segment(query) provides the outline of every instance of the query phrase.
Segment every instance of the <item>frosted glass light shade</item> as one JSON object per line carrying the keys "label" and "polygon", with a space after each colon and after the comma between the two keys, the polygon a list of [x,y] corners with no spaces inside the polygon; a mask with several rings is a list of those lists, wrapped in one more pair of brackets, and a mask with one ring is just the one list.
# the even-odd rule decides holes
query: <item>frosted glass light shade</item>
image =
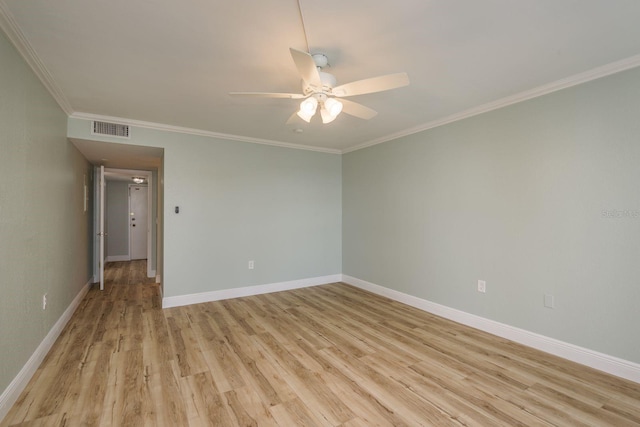
{"label": "frosted glass light shade", "polygon": [[328,98],[324,103],[324,107],[328,112],[328,113],[334,117],[335,117],[340,114],[341,110],[342,112],[343,105],[342,103],[334,98]]}
{"label": "frosted glass light shade", "polygon": [[310,97],[301,102],[300,107],[300,112],[313,115],[316,111],[318,103],[317,99],[313,97]]}
{"label": "frosted glass light shade", "polygon": [[330,114],[330,113],[327,109],[323,107],[321,110],[321,115],[323,124],[327,124],[335,120],[336,116]]}

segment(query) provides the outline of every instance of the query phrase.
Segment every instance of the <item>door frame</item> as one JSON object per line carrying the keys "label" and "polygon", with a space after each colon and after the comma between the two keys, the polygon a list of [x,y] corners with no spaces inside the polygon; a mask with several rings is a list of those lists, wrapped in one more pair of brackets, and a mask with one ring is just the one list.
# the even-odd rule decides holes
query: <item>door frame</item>
{"label": "door frame", "polygon": [[[151,245],[152,237],[150,220],[152,216],[150,212],[152,208],[150,193],[152,189],[148,182],[147,183],[141,184],[130,183],[128,186],[128,225],[127,230],[128,248],[129,260],[133,259],[131,247],[132,247],[131,224],[131,198],[132,194],[131,191],[132,187],[145,187],[147,190],[147,196],[146,205],[147,213],[146,217],[147,223],[146,230],[146,252],[147,260],[150,260],[151,252]],[[149,276],[150,264],[148,261],[147,266],[147,272],[149,278],[153,276]]]}
{"label": "door frame", "polygon": [[[152,269],[151,261],[153,253],[152,238],[152,231],[151,227],[156,226],[157,229],[157,222],[155,218],[153,218],[153,172],[146,170],[123,169],[113,168],[106,168],[104,172],[112,172],[121,175],[145,177],[148,189],[147,202],[147,277],[151,278],[157,276],[157,268],[158,260],[156,255],[156,270]],[[128,253],[129,259],[131,259],[130,244],[130,238],[129,219],[127,218],[127,237],[129,244],[129,249]],[[130,208],[129,206],[128,209],[127,215],[129,218]],[[156,234],[156,246],[158,245]],[[131,180],[130,184],[134,184]],[[156,233],[160,232],[156,230]]]}
{"label": "door frame", "polygon": [[93,252],[94,256],[93,263],[93,274],[92,283],[100,283],[100,290],[104,290],[104,266],[106,257],[105,248],[105,202],[106,182],[104,178],[104,165],[96,165],[94,168],[94,186],[93,191],[94,195],[93,199],[94,211],[94,229],[93,242],[94,248]]}

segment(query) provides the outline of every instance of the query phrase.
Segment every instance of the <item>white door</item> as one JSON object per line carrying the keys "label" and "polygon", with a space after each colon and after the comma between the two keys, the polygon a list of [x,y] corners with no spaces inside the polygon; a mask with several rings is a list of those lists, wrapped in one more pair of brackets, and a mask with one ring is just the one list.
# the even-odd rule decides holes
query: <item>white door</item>
{"label": "white door", "polygon": [[99,256],[98,261],[99,274],[100,290],[104,290],[104,271],[105,249],[105,185],[104,166],[101,165],[99,170],[98,191],[98,196],[99,226],[98,233],[97,233],[99,242],[98,244],[99,248],[98,252]]}
{"label": "white door", "polygon": [[148,217],[148,190],[147,186],[133,185],[129,185],[129,212],[130,216],[129,220],[130,228],[129,232],[130,252],[130,257],[132,260],[143,259],[147,259],[147,239]]}

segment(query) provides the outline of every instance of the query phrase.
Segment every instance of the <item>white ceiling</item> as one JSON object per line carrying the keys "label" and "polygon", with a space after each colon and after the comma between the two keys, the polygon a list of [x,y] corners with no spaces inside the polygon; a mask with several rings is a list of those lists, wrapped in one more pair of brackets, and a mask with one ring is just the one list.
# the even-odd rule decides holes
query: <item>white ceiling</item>
{"label": "white ceiling", "polygon": [[[150,171],[159,169],[162,159],[164,151],[162,148],[149,147],[123,144],[118,144],[94,141],[75,139],[70,140],[86,158],[91,164],[100,165],[111,168],[142,170]],[[129,176],[129,171],[125,173]]]}
{"label": "white ceiling", "polygon": [[135,184],[133,181],[133,177],[141,177],[147,179],[142,185],[148,184],[149,177],[151,176],[151,172],[141,171],[137,170],[119,169],[105,169],[104,173],[105,179],[108,182],[112,181],[127,182],[131,184]]}
{"label": "white ceiling", "polygon": [[443,122],[614,71],[640,65],[640,0],[396,0],[300,0],[311,53],[325,52],[339,84],[384,74],[406,71],[412,83],[407,88],[350,98],[380,112],[368,122],[342,114],[331,124],[297,122],[284,124],[299,104],[296,100],[231,98],[228,91],[300,92],[300,80],[289,54],[289,47],[307,50],[296,0],[175,1],[83,0],[0,0],[0,25],[37,70],[68,114],[80,117],[104,116],[162,124],[260,141],[270,141],[314,147],[321,150],[344,151],[422,129]]}

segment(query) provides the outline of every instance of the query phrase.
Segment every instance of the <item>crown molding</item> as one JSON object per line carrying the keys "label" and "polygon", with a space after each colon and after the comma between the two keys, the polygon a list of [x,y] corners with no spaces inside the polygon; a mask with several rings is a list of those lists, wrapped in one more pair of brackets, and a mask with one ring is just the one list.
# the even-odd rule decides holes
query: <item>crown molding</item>
{"label": "crown molding", "polygon": [[303,150],[334,154],[341,154],[341,150],[321,147],[309,146],[278,141],[215,132],[197,129],[144,121],[79,112],[75,112],[69,115],[70,118],[87,120],[104,121],[114,123],[155,130],[185,134],[215,138],[234,141],[259,144],[286,148]]}
{"label": "crown molding", "polygon": [[600,78],[640,66],[640,54],[618,61],[547,84],[484,104],[464,111],[411,128],[379,138],[342,150],[342,154],[344,154],[407,136],[474,116],[538,97]]}
{"label": "crown molding", "polygon": [[71,115],[73,110],[68,100],[61,90],[53,77],[39,58],[37,54],[24,35],[9,10],[4,1],[0,1],[0,27],[20,54],[61,108],[67,115]]}

